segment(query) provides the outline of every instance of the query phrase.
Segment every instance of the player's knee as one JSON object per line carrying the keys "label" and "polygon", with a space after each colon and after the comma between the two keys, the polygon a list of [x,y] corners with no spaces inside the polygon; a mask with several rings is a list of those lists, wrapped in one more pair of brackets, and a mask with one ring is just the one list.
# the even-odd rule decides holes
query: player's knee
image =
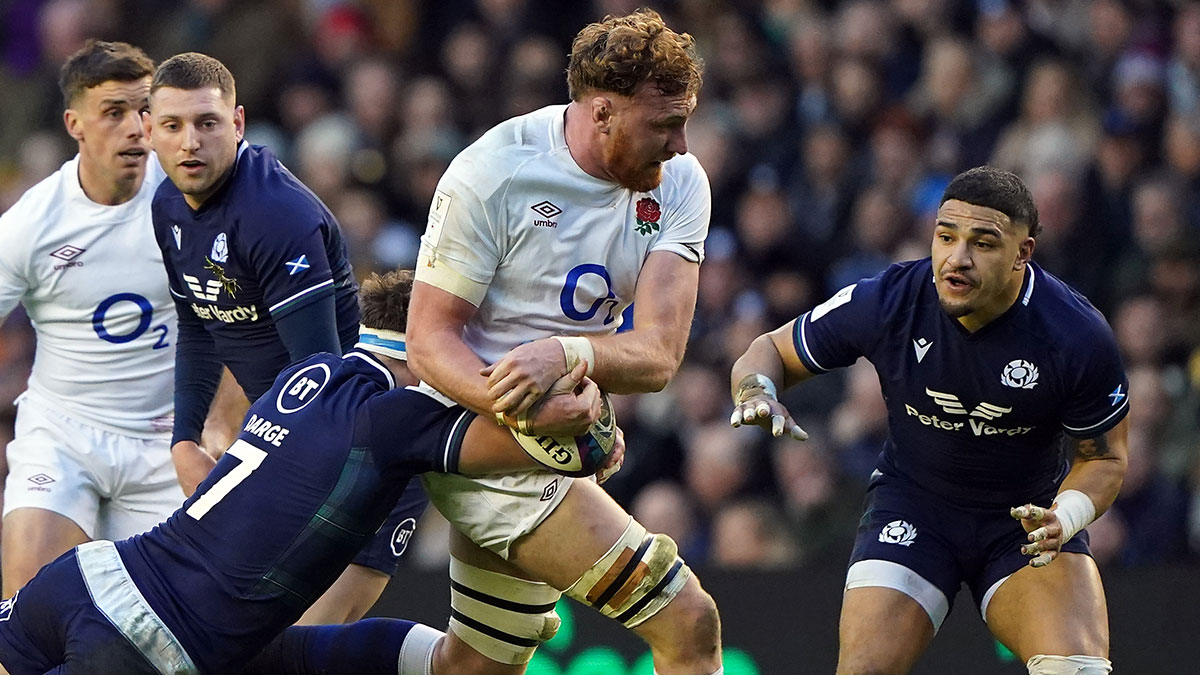
{"label": "player's knee", "polygon": [[719,649],[721,629],[716,603],[693,576],[682,591],[663,609],[662,616],[670,616],[671,629],[681,648],[694,651],[698,654],[707,653]]}
{"label": "player's knee", "polygon": [[1112,664],[1108,659],[1100,657],[1080,655],[1063,656],[1055,655],[1035,655],[1026,662],[1029,675],[1105,675],[1112,672]]}
{"label": "player's knee", "polygon": [[555,636],[561,622],[554,607],[561,593],[544,583],[530,581],[474,567],[452,557],[450,566],[451,586],[451,631],[463,642],[482,655],[502,664],[520,665],[529,662],[537,646]]}

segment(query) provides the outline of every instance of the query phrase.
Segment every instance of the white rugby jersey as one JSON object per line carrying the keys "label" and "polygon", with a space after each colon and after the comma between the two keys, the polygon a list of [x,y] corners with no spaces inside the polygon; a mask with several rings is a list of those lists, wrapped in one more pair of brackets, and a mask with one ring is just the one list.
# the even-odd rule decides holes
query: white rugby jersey
{"label": "white rugby jersey", "polygon": [[0,216],[0,316],[7,316],[18,303],[23,304],[37,332],[37,349],[28,391],[68,415],[104,429],[139,437],[154,437],[171,429],[176,316],[159,247],[155,241],[151,218],[151,199],[164,174],[155,156],[149,155],[144,183],[135,197],[122,205],[108,206],[92,202],[80,188],[77,155],[58,171],[28,190],[12,208]]}
{"label": "white rugby jersey", "polygon": [[614,333],[622,323],[622,312],[632,303],[640,269],[651,251],[667,250],[699,264],[710,219],[711,197],[707,176],[693,155],[680,155],[663,164],[663,182],[651,192],[636,192],[585,173],[570,155],[564,133],[565,105],[555,105],[500,123],[456,157],[440,181],[433,199],[415,277],[475,304],[479,310],[465,328],[464,340],[485,362],[493,362],[521,343],[554,335],[602,335]]}

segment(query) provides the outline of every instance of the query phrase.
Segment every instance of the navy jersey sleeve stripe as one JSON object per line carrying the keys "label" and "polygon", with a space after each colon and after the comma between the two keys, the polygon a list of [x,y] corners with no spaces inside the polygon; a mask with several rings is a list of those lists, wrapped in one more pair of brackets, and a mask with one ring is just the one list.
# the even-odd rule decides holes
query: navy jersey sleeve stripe
{"label": "navy jersey sleeve stripe", "polygon": [[455,422],[448,437],[440,464],[437,469],[440,473],[458,473],[462,446],[467,431],[476,414],[469,410],[464,410]]}
{"label": "navy jersey sleeve stripe", "polygon": [[830,369],[822,366],[817,362],[810,349],[808,343],[806,328],[811,312],[803,315],[796,320],[793,335],[793,341],[796,352],[807,369],[814,374],[828,373]]}
{"label": "navy jersey sleeve stripe", "polygon": [[278,315],[294,309],[301,304],[300,300],[308,299],[312,299],[313,295],[323,290],[333,291],[333,279],[328,279],[319,283],[302,290],[267,308],[272,315]]}
{"label": "navy jersey sleeve stripe", "polygon": [[1123,419],[1129,408],[1129,400],[1127,397],[1119,408],[1103,419],[1095,424],[1085,427],[1074,427],[1064,424],[1063,427],[1067,434],[1076,437],[1091,437],[1107,431],[1112,428]]}

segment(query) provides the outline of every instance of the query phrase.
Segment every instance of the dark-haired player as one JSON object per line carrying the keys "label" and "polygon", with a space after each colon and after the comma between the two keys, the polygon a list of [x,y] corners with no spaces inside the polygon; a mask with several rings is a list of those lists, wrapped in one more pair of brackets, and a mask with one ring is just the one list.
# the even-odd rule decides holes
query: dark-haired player
{"label": "dark-haired player", "polygon": [[19,397],[14,439],[6,448],[8,467],[2,548],[4,591],[10,594],[30,579],[40,567],[72,547],[93,538],[121,538],[147,530],[172,512],[184,497],[170,455],[171,393],[175,342],[175,310],[168,293],[160,255],[151,235],[150,201],[163,175],[156,162],[146,163],[150,153],[142,131],[141,110],[146,106],[154,64],[140,49],[126,43],[90,41],[62,65],[59,82],[65,103],[64,124],[78,147],[78,155],[29,190],[0,219],[0,321],[21,302],[37,331],[37,352],[27,391]]}
{"label": "dark-haired player", "polygon": [[[262,395],[287,364],[318,352],[340,353],[354,344],[358,332],[359,312],[355,297],[356,286],[338,224],[325,205],[284,167],[268,149],[243,142],[245,113],[237,104],[234,77],[222,63],[201,53],[182,53],[161,63],[150,86],[150,108],[146,118],[149,136],[168,178],[153,199],[154,228],[179,313],[179,341],[176,372],[173,454],[204,458],[198,443],[201,427],[218,381],[221,363],[228,367],[251,401]],[[304,620],[311,623],[332,623],[361,617],[386,585],[427,501],[415,481],[385,526],[333,590]]]}
{"label": "dark-haired player", "polygon": [[[375,619],[339,626],[293,626],[273,642],[334,580],[378,528],[413,475],[426,471],[485,471],[525,469],[534,465],[506,430],[440,397],[401,385],[415,382],[405,364],[404,326],[410,271],[368,279],[362,292],[364,323],[359,343],[342,357],[322,352],[288,368],[251,408],[239,436],[198,489],[170,518],[147,533],[120,542],[96,541],[72,550],[43,569],[29,584],[0,606],[0,673],[23,675],[94,673],[105,675],[183,675],[245,672],[278,675],[285,673],[428,675],[440,631],[403,621]],[[600,392],[590,381],[573,394],[584,373],[581,365],[555,389],[594,405]]]}
{"label": "dark-haired player", "polygon": [[[776,381],[788,386],[866,356],[876,367],[889,411],[889,434],[872,479],[847,578],[840,627],[839,674],[907,673],[936,632],[965,582],[992,634],[1025,661],[1032,675],[1097,675],[1110,672],[1107,617],[1103,589],[1083,528],[1112,505],[1126,467],[1128,384],[1111,329],[1087,300],[1031,261],[1040,225],[1029,189],[1013,174],[984,166],[957,175],[946,189],[936,218],[931,258],[893,265],[880,275],[849,286],[803,316],[755,340],[733,367],[734,425],[753,424],[802,439],[803,433],[776,398]],[[1059,452],[1063,444],[1072,451],[1069,463]]]}

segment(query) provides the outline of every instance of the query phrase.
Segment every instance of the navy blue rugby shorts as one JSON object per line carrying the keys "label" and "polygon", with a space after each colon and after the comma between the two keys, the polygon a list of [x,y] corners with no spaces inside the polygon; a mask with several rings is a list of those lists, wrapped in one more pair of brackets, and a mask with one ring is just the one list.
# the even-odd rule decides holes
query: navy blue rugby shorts
{"label": "navy blue rugby shorts", "polygon": [[[876,472],[865,499],[865,509],[858,529],[850,564],[865,560],[890,561],[911,570],[941,591],[947,602],[947,613],[963,583],[970,588],[978,612],[989,590],[999,581],[1028,565],[1030,557],[1020,553],[1020,547],[1028,542],[1022,524],[1010,516],[1007,508],[984,509],[956,504],[903,479]],[[1087,531],[1075,535],[1061,550],[1090,555]],[[1047,507],[1055,495],[1051,493],[1029,501]]]}
{"label": "navy blue rugby shorts", "polygon": [[421,480],[415,476],[410,481],[385,522],[371,539],[351,562],[355,564],[377,570],[389,576],[394,576],[399,560],[414,536],[417,524],[428,502]]}
{"label": "navy blue rugby shorts", "polygon": [[40,570],[38,574],[12,598],[5,600],[0,607],[0,662],[13,675],[94,675],[104,673],[118,673],[132,675],[158,675],[158,671],[104,615],[93,603],[82,575],[73,549]]}

